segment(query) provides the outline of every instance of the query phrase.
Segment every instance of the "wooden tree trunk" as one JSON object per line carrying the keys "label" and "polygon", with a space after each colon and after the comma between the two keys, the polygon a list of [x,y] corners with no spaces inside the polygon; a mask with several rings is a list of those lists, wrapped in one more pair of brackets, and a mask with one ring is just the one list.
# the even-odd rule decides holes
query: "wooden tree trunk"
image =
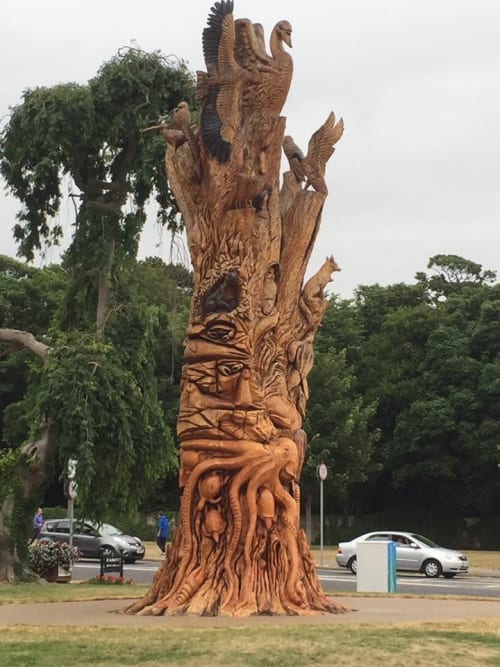
{"label": "wooden tree trunk", "polygon": [[[46,477],[45,470],[54,460],[56,448],[53,424],[48,421],[40,425],[40,434],[38,440],[26,443],[21,450],[23,464],[20,470],[9,468],[3,473],[6,477],[0,480],[0,489],[4,494],[0,499],[0,582],[14,582],[19,574],[27,576],[17,552],[15,536],[11,532],[16,500],[29,498],[43,483]],[[0,327],[0,342],[9,345],[14,349],[25,348],[37,356],[45,363],[49,359],[50,349],[46,344],[39,341],[29,332]]]}
{"label": "wooden tree trunk", "polygon": [[[284,99],[279,77],[292,75],[274,54],[258,73],[239,51],[239,41],[251,35],[254,26],[245,20],[235,24],[224,1],[211,10],[216,17],[203,44],[211,79],[200,81],[203,110],[199,129],[186,124],[163,131],[168,143],[166,158],[168,178],[184,216],[194,271],[194,294],[186,341],[178,430],[181,443],[179,484],[182,490],[180,526],[146,597],[126,610],[130,613],[193,613],[202,615],[299,614],[317,611],[345,611],[327,599],[322,591],[305,533],[300,528],[300,475],[308,440],[302,426],[308,394],[307,376],[313,365],[313,339],[326,307],[323,289],[338,268],[331,256],[304,286],[304,276],[320,221],[327,188],[308,189],[296,173],[288,172],[279,191],[279,175],[285,120],[279,115]],[[220,33],[215,61],[210,48],[214,24]],[[238,76],[233,77],[220,64],[234,60]],[[220,98],[229,93],[232,103],[227,113]],[[326,159],[319,159],[319,179],[322,183]],[[215,122],[220,124],[215,144],[210,134]],[[315,162],[311,149],[303,164]],[[329,125],[341,131],[330,114]],[[331,156],[333,139],[326,139]]]}
{"label": "wooden tree trunk", "polygon": [[[30,498],[35,491],[42,485],[46,477],[45,469],[55,458],[55,440],[52,423],[46,422],[40,426],[40,436],[38,440],[27,443],[23,446],[21,452],[25,456],[22,469],[13,471],[12,490],[0,503],[0,582],[7,582],[12,583],[19,579],[36,578],[21,561],[18,555],[15,536],[10,533],[16,504],[21,499]],[[40,343],[39,348],[42,353],[47,347]],[[7,479],[3,482],[7,487]]]}

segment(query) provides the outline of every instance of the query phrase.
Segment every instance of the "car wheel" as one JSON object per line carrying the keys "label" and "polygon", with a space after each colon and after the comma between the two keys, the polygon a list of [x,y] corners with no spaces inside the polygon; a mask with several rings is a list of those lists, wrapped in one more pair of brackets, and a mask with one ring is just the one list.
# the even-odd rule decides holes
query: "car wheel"
{"label": "car wheel", "polygon": [[357,573],[357,559],[358,558],[355,557],[351,558],[348,564],[348,568],[350,569],[352,573],[356,575]]}
{"label": "car wheel", "polygon": [[100,557],[114,558],[118,555],[116,551],[113,547],[109,546],[102,546],[100,550]]}
{"label": "car wheel", "polygon": [[433,559],[428,559],[423,565],[423,571],[426,577],[433,578],[439,577],[442,572],[442,568],[440,564],[437,560]]}
{"label": "car wheel", "polygon": [[456,573],[450,572],[446,572],[448,573],[443,573],[443,576],[448,579],[454,578],[456,575]]}

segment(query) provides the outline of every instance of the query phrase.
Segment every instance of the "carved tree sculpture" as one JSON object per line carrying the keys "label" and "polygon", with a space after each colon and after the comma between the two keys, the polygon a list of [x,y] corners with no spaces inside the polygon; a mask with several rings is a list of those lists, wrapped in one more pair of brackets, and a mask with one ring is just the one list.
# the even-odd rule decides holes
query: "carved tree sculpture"
{"label": "carved tree sculpture", "polygon": [[338,268],[332,256],[303,286],[304,275],[319,226],[327,191],[324,178],[326,163],[343,131],[342,119],[336,123],[332,112],[310,141],[306,157],[288,136],[284,146],[291,166],[279,191],[279,171],[286,118],[279,117],[291,82],[292,61],[282,44],[291,45],[291,25],[281,20],[271,34],[271,56],[265,51],[262,27],[247,20],[233,20],[232,1],[223,0],[212,7],[202,39],[207,72],[198,74],[198,90],[202,105],[200,128],[191,127],[187,104],[178,106],[174,127],[163,130],[167,141],[166,161],[168,177],[184,217],[194,270],[195,289],[186,341],[178,426],[180,452],[181,522],[147,596],[127,609],[128,613],[193,613],[202,615],[299,614],[317,611],[345,611],[322,593],[306,536],[300,528],[300,491],[298,483],[307,445],[302,425],[308,394],[307,376],[313,365],[313,339],[325,311],[324,288]]}

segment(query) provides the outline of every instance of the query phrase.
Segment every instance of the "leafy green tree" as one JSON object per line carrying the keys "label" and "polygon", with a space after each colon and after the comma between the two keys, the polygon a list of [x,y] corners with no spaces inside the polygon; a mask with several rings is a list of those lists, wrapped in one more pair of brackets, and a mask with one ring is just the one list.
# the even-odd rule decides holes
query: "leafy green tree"
{"label": "leafy green tree", "polygon": [[375,411],[376,403],[367,401],[359,391],[355,370],[355,362],[360,353],[361,333],[351,302],[332,298],[315,341],[315,363],[309,378],[310,396],[305,424],[305,428],[309,436],[308,452],[302,477],[303,495],[309,508],[317,486],[316,468],[322,462],[328,466],[329,474],[325,487],[328,506],[343,511],[351,511],[359,506],[359,493],[362,485],[373,471],[377,469],[375,451],[378,434],[377,429],[370,429],[369,423]]}
{"label": "leafy green tree", "polygon": [[498,497],[499,486],[495,468],[498,462],[498,444],[500,440],[500,413],[498,409],[500,374],[498,341],[488,334],[483,339],[483,345],[480,349],[476,344],[481,313],[493,311],[491,300],[498,305],[498,290],[479,285],[451,295],[446,302],[439,304],[441,319],[439,326],[426,338],[424,355],[418,367],[419,377],[413,386],[413,397],[397,417],[394,433],[395,480],[398,485],[404,480],[415,488],[428,491],[422,495],[432,502],[444,502],[454,511],[480,513],[494,511]]}
{"label": "leafy green tree", "polygon": [[[366,397],[377,401],[377,410],[369,426],[380,429],[379,451],[383,452],[383,472],[376,483],[377,497],[382,503],[424,507],[442,506],[458,512],[490,512],[497,502],[500,489],[495,469],[498,460],[499,424],[497,409],[498,337],[494,332],[498,322],[498,286],[489,286],[495,273],[482,270],[481,266],[457,256],[439,255],[430,259],[429,266],[441,269],[438,279],[417,273],[417,284],[403,289],[399,286],[361,288],[358,294],[358,312],[364,334],[356,370],[360,389]],[[488,383],[481,382],[486,372]],[[413,295],[418,297],[413,301],[407,297]]]}
{"label": "leafy green tree", "polygon": [[[18,329],[31,332],[33,336],[40,337],[42,341],[49,342],[44,338],[56,313],[68,283],[67,273],[59,266],[51,266],[41,269],[32,267],[8,257],[0,256],[0,328]],[[0,440],[6,445],[19,446],[28,435],[30,428],[21,406],[22,400],[27,390],[32,360],[32,356],[26,349],[14,346],[6,347],[6,351],[17,352],[0,356]]]}
{"label": "leafy green tree", "polygon": [[[438,275],[417,274],[416,284],[360,286],[351,302],[332,302],[317,340],[317,358],[323,368],[329,364],[321,354],[330,351],[337,355],[343,350],[352,383],[351,397],[360,396],[365,406],[375,406],[367,423],[366,433],[380,436],[371,454],[366,482],[359,489],[355,484],[347,491],[347,501],[340,505],[343,512],[355,507],[361,512],[400,506],[429,509],[437,506],[461,513],[491,513],[500,501],[500,478],[497,467],[500,460],[500,394],[498,322],[500,318],[499,285],[494,285],[495,274],[466,259],[451,255],[435,255],[428,264]],[[328,376],[317,380],[312,375],[309,414],[317,418],[324,396],[313,394],[316,384],[328,395]],[[330,373],[342,378],[341,368],[330,367]],[[334,483],[341,495],[342,479]],[[329,456],[325,448],[320,457]]]}
{"label": "leafy green tree", "polygon": [[[112,504],[123,512],[136,507],[158,477],[176,466],[173,438],[167,422],[167,411],[160,401],[160,385],[156,373],[161,326],[166,314],[158,305],[144,299],[130,286],[129,273],[135,269],[138,240],[146,215],[146,203],[153,196],[159,205],[159,220],[174,230],[180,224],[177,208],[169,190],[163,168],[164,140],[144,130],[181,100],[194,100],[193,78],[183,63],[169,61],[159,54],[129,49],[120,51],[87,85],[67,84],[25,91],[22,104],[15,108],[0,138],[0,169],[10,190],[23,204],[13,233],[19,244],[19,254],[30,260],[44,244],[57,243],[63,233],[58,223],[51,223],[59,208],[63,194],[62,182],[69,180],[76,211],[75,229],[62,262],[68,285],[45,332],[45,340],[35,338],[30,331],[7,327],[0,329],[0,343],[30,351],[39,358],[34,362],[24,397],[18,404],[30,428],[30,436],[19,452],[32,462],[24,467],[22,486],[25,496],[43,492],[43,484],[65,470],[69,458],[76,458],[81,511],[100,519]],[[5,499],[0,513],[13,511],[10,498]],[[11,564],[16,562],[15,543],[10,552]],[[174,325],[176,343],[180,333],[173,317]]]}
{"label": "leafy green tree", "polygon": [[316,354],[316,363],[310,377],[311,383],[310,407],[307,414],[306,429],[310,436],[309,448],[302,480],[302,487],[307,501],[317,485],[316,470],[320,463],[326,464],[329,470],[326,499],[331,510],[335,507],[341,511],[349,512],[358,508],[358,494],[360,487],[374,469],[374,450],[378,435],[376,431],[370,431],[368,424],[375,410],[375,404],[366,405],[363,397],[355,391],[355,380],[352,370],[346,367],[344,353],[329,352]]}
{"label": "leafy green tree", "polygon": [[22,104],[14,108],[0,139],[0,169],[10,190],[23,203],[13,233],[19,244],[19,254],[30,260],[45,243],[57,243],[63,234],[60,224],[50,222],[60,208],[64,179],[69,178],[71,194],[77,210],[74,234],[66,256],[65,263],[75,284],[68,294],[65,317],[66,326],[102,329],[108,313],[113,285],[129,259],[136,256],[138,239],[146,218],[145,206],[152,195],[159,205],[158,216],[161,223],[175,229],[179,223],[178,209],[168,187],[163,168],[164,140],[155,133],[142,131],[184,99],[191,103],[195,97],[192,76],[183,63],[169,61],[158,52],[148,53],[129,48],[122,50],[101,68],[97,75],[85,85],[71,83],[25,91]]}
{"label": "leafy green tree", "polygon": [[430,290],[435,298],[445,298],[454,293],[459,292],[465,287],[470,286],[486,285],[492,283],[496,280],[496,273],[489,270],[482,270],[482,265],[456,255],[439,254],[430,258],[427,267],[434,270],[434,274],[429,276],[423,272],[416,273],[416,279]]}

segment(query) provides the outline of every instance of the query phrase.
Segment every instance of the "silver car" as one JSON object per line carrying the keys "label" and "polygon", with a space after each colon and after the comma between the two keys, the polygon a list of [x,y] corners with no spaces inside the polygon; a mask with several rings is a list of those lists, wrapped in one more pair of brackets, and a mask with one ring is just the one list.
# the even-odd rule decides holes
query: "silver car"
{"label": "silver car", "polygon": [[[105,555],[109,557],[118,557],[122,552],[125,562],[133,562],[144,557],[145,549],[143,544],[139,538],[127,535],[117,528],[107,523],[97,524],[90,521],[75,521],[73,523],[73,545],[78,548],[83,557],[98,558]],[[70,519],[52,519],[46,521],[39,536],[40,541],[69,542],[70,524]]]}
{"label": "silver car", "polygon": [[396,545],[396,566],[398,571],[411,571],[423,573],[428,577],[437,577],[441,575],[447,578],[453,578],[457,573],[468,574],[469,563],[467,556],[461,552],[441,547],[429,539],[418,534],[400,531],[377,531],[364,534],[348,542],[339,542],[336,558],[337,564],[341,567],[349,568],[355,575],[357,571],[357,560],[356,555],[357,543],[363,541],[394,541]]}

